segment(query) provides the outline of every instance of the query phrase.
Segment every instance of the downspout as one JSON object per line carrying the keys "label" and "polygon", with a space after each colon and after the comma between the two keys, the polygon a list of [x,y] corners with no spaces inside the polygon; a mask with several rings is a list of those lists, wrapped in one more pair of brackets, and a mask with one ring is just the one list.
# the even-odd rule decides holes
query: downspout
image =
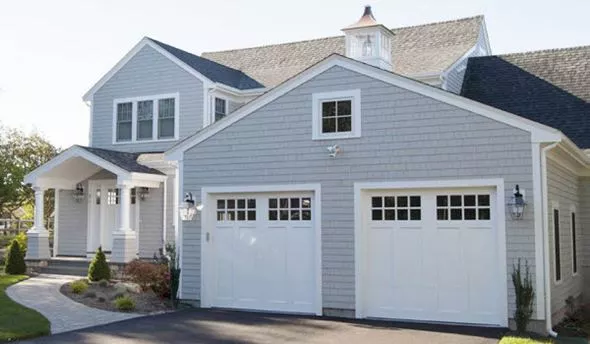
{"label": "downspout", "polygon": [[548,207],[548,197],[547,166],[547,152],[555,147],[559,144],[556,142],[541,149],[541,155],[542,189],[542,204],[543,222],[544,238],[543,236],[544,250],[545,300],[545,316],[547,333],[554,338],[559,334],[553,330],[552,324],[551,297],[551,282],[552,278],[550,268],[550,262],[549,257],[550,255],[549,240]]}

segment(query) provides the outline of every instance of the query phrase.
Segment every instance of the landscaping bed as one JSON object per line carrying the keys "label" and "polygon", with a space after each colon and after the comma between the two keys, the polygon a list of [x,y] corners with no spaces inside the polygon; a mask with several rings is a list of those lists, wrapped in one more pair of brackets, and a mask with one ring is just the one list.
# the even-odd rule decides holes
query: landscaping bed
{"label": "landscaping bed", "polygon": [[[161,298],[151,290],[142,291],[137,284],[112,281],[102,281],[100,282],[78,282],[81,283],[86,283],[87,287],[84,291],[75,292],[70,283],[66,283],[60,288],[60,292],[71,299],[87,306],[113,312],[130,312],[144,314],[169,311],[173,309],[172,304],[169,300]],[[133,307],[126,308],[121,306],[117,307],[117,300],[123,298],[132,300]]]}

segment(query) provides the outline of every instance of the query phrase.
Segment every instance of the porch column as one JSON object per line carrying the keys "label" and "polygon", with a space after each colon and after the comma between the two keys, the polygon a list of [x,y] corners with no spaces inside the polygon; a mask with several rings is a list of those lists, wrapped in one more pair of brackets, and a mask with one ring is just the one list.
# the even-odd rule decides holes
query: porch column
{"label": "porch column", "polygon": [[117,185],[120,190],[119,213],[119,226],[117,230],[113,232],[113,240],[111,260],[114,262],[125,263],[130,261],[136,258],[137,250],[137,241],[135,232],[130,229],[130,214],[131,192],[131,187],[127,185]]}
{"label": "porch column", "polygon": [[49,234],[44,225],[44,189],[35,185],[33,188],[35,196],[34,219],[34,226],[27,231],[27,245],[26,260],[45,260],[50,258],[49,247]]}

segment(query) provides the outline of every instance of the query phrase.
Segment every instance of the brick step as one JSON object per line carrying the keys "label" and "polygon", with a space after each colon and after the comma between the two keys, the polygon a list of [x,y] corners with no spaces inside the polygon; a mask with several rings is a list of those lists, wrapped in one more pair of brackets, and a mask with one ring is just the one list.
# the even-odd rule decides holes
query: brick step
{"label": "brick step", "polygon": [[87,269],[90,263],[90,261],[82,260],[73,260],[65,259],[53,258],[47,261],[48,265],[48,266],[52,266],[59,267],[63,266],[66,267],[82,267],[86,269]]}

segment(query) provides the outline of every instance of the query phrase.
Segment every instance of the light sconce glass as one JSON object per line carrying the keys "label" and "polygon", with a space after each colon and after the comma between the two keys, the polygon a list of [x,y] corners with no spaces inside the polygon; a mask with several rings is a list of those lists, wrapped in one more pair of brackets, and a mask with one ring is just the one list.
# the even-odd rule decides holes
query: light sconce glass
{"label": "light sconce glass", "polygon": [[195,205],[195,202],[192,193],[189,192],[185,194],[184,201],[180,204],[179,209],[180,216],[182,221],[191,221],[195,216],[197,211],[202,211],[203,205],[201,204]]}
{"label": "light sconce glass", "polygon": [[327,147],[327,151],[329,152],[329,156],[333,158],[334,158],[340,154],[341,154],[342,150],[339,145],[335,144],[335,145]]}
{"label": "light sconce glass", "polygon": [[141,187],[140,189],[139,187],[138,193],[141,200],[144,201],[149,198],[150,195],[149,188],[145,187]]}
{"label": "light sconce glass", "polygon": [[84,198],[84,189],[81,183],[78,183],[72,194],[73,199],[78,203],[80,203]]}
{"label": "light sconce glass", "polygon": [[510,201],[508,205],[512,219],[518,220],[523,218],[524,212],[526,206],[525,195],[525,190],[520,191],[519,185],[516,185],[513,191],[513,194]]}

